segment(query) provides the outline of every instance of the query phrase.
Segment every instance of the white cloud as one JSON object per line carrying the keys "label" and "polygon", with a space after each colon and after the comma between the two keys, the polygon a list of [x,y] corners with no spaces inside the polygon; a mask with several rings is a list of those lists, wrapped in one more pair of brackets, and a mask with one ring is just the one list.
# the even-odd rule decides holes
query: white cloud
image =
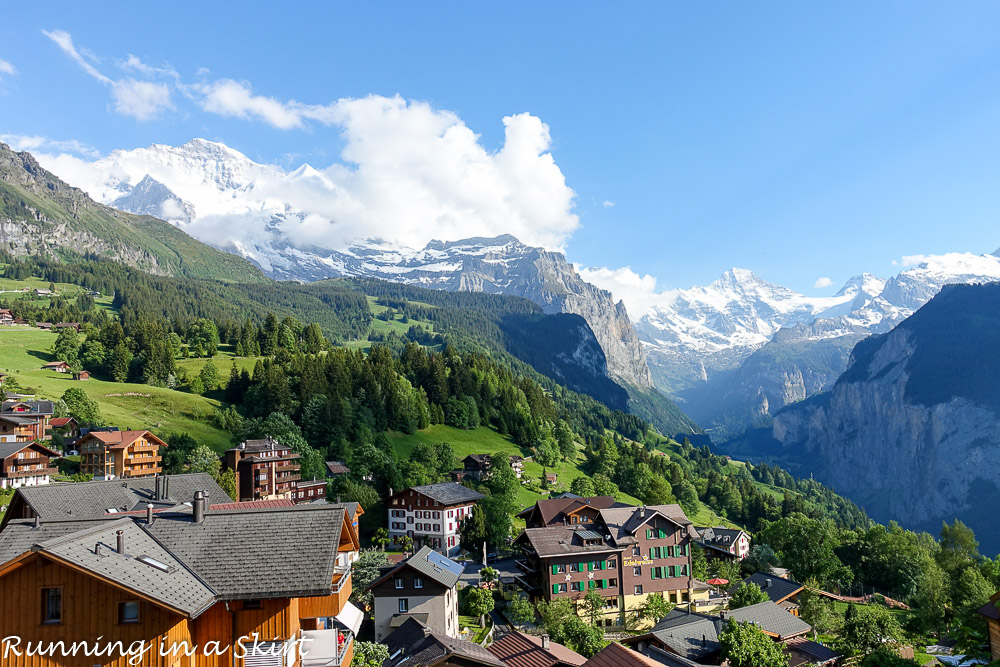
{"label": "white cloud", "polygon": [[132,79],[124,79],[113,83],[112,88],[112,95],[114,99],[114,107],[117,112],[123,115],[131,116],[140,121],[151,120],[167,109],[173,109],[169,88],[166,84],[146,81],[139,81]]}
{"label": "white cloud", "polygon": [[615,202],[608,200],[604,200],[603,205],[606,208],[611,208],[615,206]]}
{"label": "white cloud", "polygon": [[[68,32],[59,29],[51,32],[42,30],[44,34],[56,44],[88,74],[101,83],[110,87],[115,111],[120,114],[133,117],[140,121],[148,121],[158,116],[165,110],[174,108],[171,99],[170,86],[161,82],[137,80],[133,78],[113,79],[96,69],[97,57],[85,50],[77,47]],[[137,71],[147,76],[155,75],[160,76],[164,75],[176,77],[176,72],[171,68],[157,68],[146,65],[136,57],[130,54],[129,59],[122,64],[123,68]]]}
{"label": "white cloud", "polygon": [[71,153],[92,158],[100,157],[100,152],[85,143],[74,140],[54,140],[38,135],[1,134],[0,141],[7,144],[15,151],[54,151],[62,153]]}
{"label": "white cloud", "polygon": [[163,76],[175,79],[179,78],[178,72],[169,65],[159,66],[152,66],[144,62],[133,54],[129,54],[128,58],[120,65],[123,69],[135,71],[148,77],[159,77]]}
{"label": "white cloud", "polygon": [[43,30],[42,32],[50,39],[59,46],[62,51],[75,61],[91,76],[102,83],[110,85],[113,81],[108,77],[97,70],[92,61],[96,59],[90,54],[84,55],[74,44],[71,36],[68,32],[61,30],[55,30],[51,32]]}
{"label": "white cloud", "polygon": [[610,291],[616,300],[624,300],[630,317],[634,322],[656,305],[669,297],[669,292],[656,292],[657,280],[654,276],[647,274],[641,276],[629,267],[614,269],[602,267],[589,268],[577,266],[577,270],[583,279],[602,289]]}
{"label": "white cloud", "polygon": [[302,127],[305,107],[295,102],[282,102],[273,98],[253,95],[248,85],[228,79],[222,79],[209,84],[197,84],[190,87],[198,96],[197,100],[202,109],[208,112],[230,117],[261,120],[278,129],[293,129]]}
{"label": "white cloud", "polygon": [[819,277],[815,282],[813,286],[815,288],[820,289],[829,287],[834,284],[832,280],[828,277]]}
{"label": "white cloud", "polygon": [[13,75],[17,73],[17,71],[13,64],[6,60],[0,59],[0,74],[9,75]]}

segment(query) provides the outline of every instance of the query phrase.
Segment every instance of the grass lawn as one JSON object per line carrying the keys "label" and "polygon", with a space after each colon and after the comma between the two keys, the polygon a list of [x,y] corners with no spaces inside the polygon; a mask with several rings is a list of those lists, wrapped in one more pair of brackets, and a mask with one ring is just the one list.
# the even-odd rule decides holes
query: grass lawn
{"label": "grass lawn", "polygon": [[483,642],[490,628],[490,620],[487,616],[485,629],[480,627],[480,619],[476,617],[464,615],[459,615],[459,624],[460,628],[469,628],[470,634],[469,639],[477,643]]}
{"label": "grass lawn", "polygon": [[66,389],[73,387],[81,388],[100,405],[102,418],[106,423],[124,428],[151,430],[161,436],[176,432],[184,432],[220,451],[229,445],[229,434],[214,426],[210,420],[220,402],[209,398],[169,389],[140,384],[107,382],[95,378],[88,381],[74,381],[71,375],[41,369],[42,365],[52,359],[48,351],[57,335],[53,332],[24,327],[3,327],[0,331],[0,370],[13,376],[27,391],[35,393],[38,399],[59,399]]}
{"label": "grass lawn", "polygon": [[[223,383],[228,380],[230,369],[234,361],[240,371],[245,370],[251,373],[259,357],[237,357],[234,352],[233,347],[227,344],[221,344],[218,348],[218,353],[211,359],[217,368]],[[197,358],[177,359],[176,363],[179,373],[182,369],[191,379],[199,373],[208,360],[207,356]]]}
{"label": "grass lawn", "polygon": [[[406,323],[402,322],[402,316],[397,313],[392,320],[386,321],[377,318],[373,320],[369,331],[374,333],[385,334],[393,332],[400,336],[404,336],[412,325],[417,325],[433,333],[434,329],[432,322],[410,319]],[[354,349],[360,349],[367,353],[370,349],[371,343],[367,338],[367,333],[365,338],[357,340],[344,342],[343,347]],[[376,297],[370,295],[366,296],[369,307],[374,315],[377,316],[386,311],[388,307],[377,304]],[[411,303],[431,308],[435,308],[435,306],[415,301]],[[441,346],[424,346],[437,351]]]}
{"label": "grass lawn", "polygon": [[[392,432],[388,434],[397,455],[404,460],[408,458],[418,443],[431,443],[446,442],[451,444],[459,460],[472,453],[497,453],[502,452],[512,455],[526,455],[519,447],[508,438],[489,428],[483,427],[473,430],[465,430],[443,425],[433,425],[425,430],[410,435],[397,432]],[[567,491],[573,479],[587,474],[578,467],[583,463],[583,455],[579,453],[575,461],[563,461],[547,471],[558,474],[558,482],[552,490],[555,493]],[[522,486],[518,493],[517,500],[524,508],[549,495]],[[524,475],[536,487],[542,474],[542,466],[533,461],[526,461],[524,465]],[[637,499],[623,493],[619,500],[639,504]]]}

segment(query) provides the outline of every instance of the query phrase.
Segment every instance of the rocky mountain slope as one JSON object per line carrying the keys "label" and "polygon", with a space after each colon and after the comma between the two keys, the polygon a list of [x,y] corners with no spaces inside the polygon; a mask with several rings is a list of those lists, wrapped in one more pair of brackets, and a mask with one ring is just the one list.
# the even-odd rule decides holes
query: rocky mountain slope
{"label": "rocky mountain slope", "polygon": [[259,282],[267,279],[258,269],[247,261],[206,246],[166,222],[147,216],[133,215],[96,203],[80,190],[68,185],[41,167],[30,154],[13,152],[7,145],[0,143],[0,243],[14,255],[44,255],[61,258],[67,251],[77,254],[90,254],[119,261],[157,275],[180,275],[199,278],[213,278],[247,282]]}
{"label": "rocky mountain slope", "polygon": [[1000,259],[995,255],[952,254],[922,257],[920,262],[886,281],[864,273],[851,279],[832,297],[808,297],[762,280],[749,271],[734,269],[709,286],[675,291],[659,307],[644,315],[635,326],[644,344],[657,386],[679,399],[686,412],[708,428],[714,440],[721,441],[737,435],[749,426],[767,425],[774,411],[829,387],[846,368],[850,349],[869,334],[888,331],[938,293],[943,285],[953,283],[977,283],[1000,279]]}
{"label": "rocky mountain slope", "polygon": [[876,520],[896,519],[908,527],[938,532],[942,521],[958,517],[975,529],[988,553],[1000,551],[1000,539],[995,532],[995,508],[1000,499],[1000,343],[1000,283],[981,285],[951,285],[888,333],[870,337],[854,347],[849,366],[830,391],[776,412],[771,429],[753,433],[733,444],[730,452],[782,461],[800,474],[810,473],[865,508]]}
{"label": "rocky mountain slope", "polygon": [[[305,164],[290,173],[273,166],[259,164],[223,144],[197,139],[180,146],[153,145],[147,148],[113,152],[73,176],[97,200],[131,212],[160,215],[202,241],[252,260],[273,278],[309,281],[345,276],[375,278],[449,291],[476,291],[525,297],[540,305],[546,313],[579,314],[592,329],[606,357],[610,378],[646,391],[654,386],[642,349],[623,303],[614,303],[610,293],[583,281],[562,254],[526,245],[511,236],[431,243],[421,249],[410,249],[391,240],[349,240],[323,239],[323,244],[308,235],[311,202],[338,195],[337,188],[322,173]],[[293,195],[291,201],[276,195]]]}

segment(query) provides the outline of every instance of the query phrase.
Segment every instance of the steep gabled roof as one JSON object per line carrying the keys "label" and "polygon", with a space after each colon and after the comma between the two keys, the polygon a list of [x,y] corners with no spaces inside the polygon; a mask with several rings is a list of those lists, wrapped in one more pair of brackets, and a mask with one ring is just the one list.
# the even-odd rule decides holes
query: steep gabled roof
{"label": "steep gabled roof", "polygon": [[202,577],[216,592],[221,599],[247,599],[328,595],[331,589],[335,570],[335,560],[345,522],[343,508],[330,505],[300,505],[295,507],[257,508],[205,513],[203,522],[195,525],[190,511],[160,513],[147,531]]}
{"label": "steep gabled roof", "polygon": [[812,630],[810,625],[780,607],[772,601],[766,601],[727,612],[727,618],[731,618],[739,622],[748,622],[757,626],[767,634],[778,639],[787,639],[805,634]]}
{"label": "steep gabled roof", "polygon": [[731,592],[736,590],[740,586],[749,583],[756,583],[772,602],[779,603],[803,590],[804,586],[797,582],[761,572],[757,572],[734,586]]}
{"label": "steep gabled roof", "polygon": [[[189,617],[196,617],[215,602],[215,593],[182,562],[155,540],[131,519],[120,519],[36,544],[32,549],[75,569],[81,569],[97,577],[139,594]],[[116,549],[119,531],[124,539],[125,554],[119,554]]]}
{"label": "steep gabled roof", "polygon": [[425,496],[443,505],[452,505],[477,501],[485,497],[481,494],[456,482],[442,482],[434,484],[412,487],[394,495],[398,496],[410,490]]}
{"label": "steep gabled roof", "polygon": [[719,617],[696,613],[691,613],[675,608],[644,634],[623,641],[628,644],[654,638],[679,655],[691,660],[695,660],[715,654],[722,649],[717,637],[722,627],[722,621]]}
{"label": "steep gabled roof", "polygon": [[390,658],[384,663],[383,667],[399,667],[403,666],[426,667],[436,665],[451,657],[455,657],[478,664],[494,667],[505,667],[503,663],[485,648],[474,642],[450,637],[446,635],[433,632],[429,628],[413,618],[409,618],[385,639],[384,643],[389,649]]}
{"label": "steep gabled roof", "polygon": [[598,509],[605,509],[615,507],[630,507],[626,504],[618,503],[610,496],[579,497],[568,493],[562,497],[538,500],[534,505],[521,511],[517,516],[525,518],[536,512],[541,523],[546,526],[559,522],[562,515],[587,507],[592,507]]}
{"label": "steep gabled roof", "polygon": [[51,457],[59,457],[59,453],[38,443],[30,442],[17,442],[13,443],[0,443],[0,461],[25,449],[32,448],[37,450],[41,450],[44,455]]}
{"label": "steep gabled roof", "polygon": [[542,641],[541,637],[529,635],[516,631],[505,635],[491,645],[488,650],[494,655],[502,660],[507,667],[548,667],[568,665],[579,667],[586,663],[586,658],[566,647],[552,641],[547,649],[542,647]]}
{"label": "steep gabled roof", "polygon": [[[41,416],[52,415],[54,412],[54,403],[50,401],[22,400],[7,400],[0,407],[0,414],[9,415],[26,415]],[[14,408],[18,406],[24,406],[30,409],[26,412],[15,412]]]}
{"label": "steep gabled roof", "polygon": [[697,540],[698,534],[680,506],[676,504],[639,507],[623,507],[603,509],[600,513],[601,520],[608,528],[612,538],[617,544],[629,544],[635,541],[634,534],[642,526],[657,517],[668,520],[684,530],[688,537]]}
{"label": "steep gabled roof", "polygon": [[[147,502],[162,507],[169,507],[192,500],[196,490],[206,491],[211,501],[216,499],[228,502],[229,498],[210,475],[203,473],[169,475],[169,498],[157,500],[154,494],[158,478],[152,477],[73,483],[57,483],[39,486],[19,487],[10,505],[23,502],[44,521],[74,518],[85,518],[105,515],[111,510],[120,512],[144,509]],[[159,477],[161,483],[167,476]],[[6,517],[0,529],[7,523]]]}
{"label": "steep gabled roof", "polygon": [[395,576],[395,574],[409,567],[415,570],[424,576],[448,588],[452,588],[456,586],[464,570],[463,566],[438,553],[427,546],[423,546],[409,558],[400,562],[370,584],[367,590],[371,589]]}
{"label": "steep gabled roof", "polygon": [[145,437],[154,443],[162,447],[168,446],[167,443],[147,430],[131,430],[127,431],[90,431],[81,441],[81,442],[91,438],[95,439],[106,445],[111,449],[122,449],[126,448],[135,442],[141,437]]}
{"label": "steep gabled roof", "polygon": [[612,642],[607,646],[584,663],[582,667],[662,667],[662,663],[656,662],[646,656],[631,650],[616,642]]}

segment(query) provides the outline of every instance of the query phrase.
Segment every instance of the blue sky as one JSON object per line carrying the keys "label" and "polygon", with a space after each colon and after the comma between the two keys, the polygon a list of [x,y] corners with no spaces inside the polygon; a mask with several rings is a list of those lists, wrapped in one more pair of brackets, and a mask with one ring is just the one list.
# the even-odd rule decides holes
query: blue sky
{"label": "blue sky", "polygon": [[[1000,6],[993,3],[719,3],[634,3],[626,10],[595,3],[358,3],[284,7],[278,12],[271,5],[36,3],[21,6],[0,25],[0,134],[79,142],[99,154],[157,143],[180,144],[196,136],[222,141],[258,161],[294,167],[304,161],[319,167],[340,161],[343,127],[308,118],[284,130],[262,117],[218,114],[174,88],[167,104],[151,114],[114,102],[115,82],[132,79],[190,86],[230,80],[280,104],[327,105],[339,99],[397,95],[455,113],[490,152],[504,145],[504,117],[527,112],[549,126],[553,160],[574,192],[579,226],[564,242],[569,260],[590,267],[626,268],[656,277],[658,289],[708,283],[730,266],[746,267],[768,279],[811,294],[830,293],[855,273],[895,274],[902,256],[953,251],[990,252],[1000,246],[1000,129]],[[50,37],[63,30],[96,73],[89,73]],[[820,277],[830,277],[833,287],[813,288]],[[127,66],[131,54],[142,64]]]}

